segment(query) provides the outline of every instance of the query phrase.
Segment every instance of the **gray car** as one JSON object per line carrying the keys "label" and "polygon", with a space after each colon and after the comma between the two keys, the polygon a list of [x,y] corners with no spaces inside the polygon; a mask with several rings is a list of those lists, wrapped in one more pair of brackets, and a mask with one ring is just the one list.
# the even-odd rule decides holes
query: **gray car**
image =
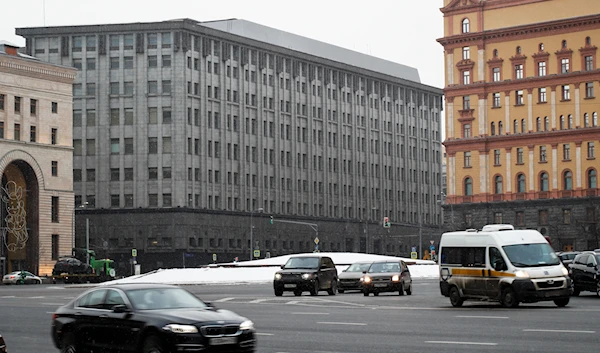
{"label": "gray car", "polygon": [[343,293],[348,290],[353,290],[362,291],[363,287],[362,286],[361,278],[363,277],[363,273],[368,270],[372,262],[359,262],[351,265],[343,271],[338,275],[338,293]]}
{"label": "gray car", "polygon": [[2,281],[5,285],[14,284],[42,284],[42,279],[39,277],[27,271],[14,271],[9,273],[4,276]]}

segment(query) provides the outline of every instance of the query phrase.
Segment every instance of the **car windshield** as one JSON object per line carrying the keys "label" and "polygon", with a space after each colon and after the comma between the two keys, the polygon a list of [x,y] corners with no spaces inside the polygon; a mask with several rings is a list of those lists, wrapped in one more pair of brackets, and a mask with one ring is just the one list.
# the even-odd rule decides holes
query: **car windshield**
{"label": "car windshield", "polygon": [[370,266],[370,264],[366,263],[368,264],[353,264],[348,267],[345,271],[346,272],[362,272],[367,271]]}
{"label": "car windshield", "polygon": [[319,267],[319,258],[315,257],[293,257],[288,260],[284,267],[286,269],[315,269]]}
{"label": "car windshield", "polygon": [[207,305],[188,291],[178,288],[148,288],[146,289],[142,289],[130,290],[126,292],[129,299],[136,309],[143,310],[170,309],[187,308],[206,308]]}
{"label": "car windshield", "polygon": [[371,273],[381,273],[396,272],[400,272],[400,267],[399,263],[373,263],[370,267],[368,272]]}
{"label": "car windshield", "polygon": [[510,262],[516,267],[530,267],[554,265],[558,265],[560,262],[557,256],[548,243],[540,243],[536,244],[522,244],[506,246],[502,246]]}

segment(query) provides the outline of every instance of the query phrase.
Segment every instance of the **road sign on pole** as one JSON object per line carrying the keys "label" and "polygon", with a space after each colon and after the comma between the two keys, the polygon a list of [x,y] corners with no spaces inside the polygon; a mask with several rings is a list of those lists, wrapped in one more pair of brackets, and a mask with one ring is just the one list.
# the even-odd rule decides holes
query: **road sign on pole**
{"label": "road sign on pole", "polygon": [[319,239],[317,236],[314,240],[314,242],[317,246],[319,243]]}
{"label": "road sign on pole", "polygon": [[434,240],[430,240],[430,244],[433,245],[434,244]]}
{"label": "road sign on pole", "polygon": [[215,253],[213,253],[212,257],[213,261],[215,261],[216,263],[217,259],[217,254]]}
{"label": "road sign on pole", "polygon": [[132,249],[132,257],[137,257],[137,249],[133,248],[135,249]]}
{"label": "road sign on pole", "polygon": [[411,259],[417,259],[418,256],[416,251],[412,251],[414,252],[411,252]]}
{"label": "road sign on pole", "polygon": [[255,250],[254,249],[253,254],[255,258],[259,258],[260,256],[260,250]]}

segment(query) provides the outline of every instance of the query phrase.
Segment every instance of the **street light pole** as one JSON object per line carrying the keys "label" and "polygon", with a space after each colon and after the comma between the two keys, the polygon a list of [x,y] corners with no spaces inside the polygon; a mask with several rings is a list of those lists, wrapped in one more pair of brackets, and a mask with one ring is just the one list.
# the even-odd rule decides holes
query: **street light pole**
{"label": "street light pole", "polygon": [[89,218],[86,218],[86,262],[89,266],[90,263],[89,252]]}
{"label": "street light pole", "polygon": [[[252,209],[250,217],[251,219],[250,238],[250,261],[254,260],[253,259],[253,252],[254,248],[253,243],[253,217],[254,209]],[[263,212],[263,208],[259,208],[255,211],[259,212]]]}

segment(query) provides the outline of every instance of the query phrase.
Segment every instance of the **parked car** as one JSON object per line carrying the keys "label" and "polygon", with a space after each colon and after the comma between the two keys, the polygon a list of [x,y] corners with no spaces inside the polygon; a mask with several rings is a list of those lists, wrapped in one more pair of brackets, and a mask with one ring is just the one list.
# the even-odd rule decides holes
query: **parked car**
{"label": "parked car", "polygon": [[372,262],[362,262],[360,263],[355,263],[351,265],[346,269],[339,274],[338,281],[338,293],[343,293],[347,290],[355,290],[362,291],[362,284],[360,280],[363,276],[363,272],[368,270]]}
{"label": "parked car", "polygon": [[568,267],[569,264],[572,263],[576,255],[580,254],[582,252],[576,251],[571,251],[569,252],[558,252],[557,255],[565,267]]}
{"label": "parked car", "polygon": [[363,288],[363,293],[365,297],[372,293],[376,296],[383,292],[398,292],[399,295],[404,295],[405,291],[407,295],[412,295],[412,281],[409,269],[403,261],[388,261],[384,262],[373,262],[367,271],[365,271],[361,280]]}
{"label": "parked car", "polygon": [[9,352],[7,350],[6,344],[2,336],[0,334],[0,353],[5,353]]}
{"label": "parked car", "polygon": [[190,351],[215,352],[255,352],[256,341],[253,322],[231,311],[217,309],[201,300],[186,290],[177,286],[158,284],[118,284],[94,288],[85,292],[67,304],[58,308],[52,317],[52,338],[55,346],[64,352],[101,351],[138,352],[175,352]]}
{"label": "parked car", "polygon": [[600,252],[591,251],[587,251],[577,255],[569,266],[569,273],[573,282],[573,295],[578,296],[583,291],[590,291],[594,292],[600,297]]}
{"label": "parked car", "polygon": [[335,295],[337,291],[337,283],[338,275],[335,265],[330,257],[315,255],[309,256],[300,256],[290,257],[285,265],[282,266],[280,271],[277,271],[274,276],[273,288],[276,296],[282,296],[284,291],[292,291],[296,296],[300,296],[303,291],[308,291],[312,296],[317,295],[319,291],[326,290],[329,295]]}
{"label": "parked car", "polygon": [[3,282],[5,285],[14,284],[42,284],[42,279],[28,271],[14,271],[7,274],[3,277]]}

